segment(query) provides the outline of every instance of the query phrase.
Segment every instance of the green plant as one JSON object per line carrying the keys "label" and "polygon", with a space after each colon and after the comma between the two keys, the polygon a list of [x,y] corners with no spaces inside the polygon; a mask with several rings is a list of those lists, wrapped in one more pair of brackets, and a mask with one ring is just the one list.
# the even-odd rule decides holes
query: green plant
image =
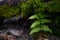
{"label": "green plant", "polygon": [[37,19],[35,20],[34,21],[31,26],[31,28],[30,26],[31,30],[30,34],[31,34],[41,31],[45,31],[46,32],[47,31],[51,33],[52,33],[51,29],[46,25],[43,24],[47,23],[52,22],[44,17],[46,17],[46,15],[39,14],[35,14],[37,15],[34,15],[28,18],[31,19]]}

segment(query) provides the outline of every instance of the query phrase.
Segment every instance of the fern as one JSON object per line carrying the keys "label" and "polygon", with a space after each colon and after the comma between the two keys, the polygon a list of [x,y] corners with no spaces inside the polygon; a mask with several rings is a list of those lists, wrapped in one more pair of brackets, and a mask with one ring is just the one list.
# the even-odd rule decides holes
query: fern
{"label": "fern", "polygon": [[48,32],[52,33],[52,30],[47,26],[43,24],[47,23],[50,23],[51,21],[47,19],[43,18],[47,16],[46,15],[42,15],[42,13],[40,17],[37,13],[36,15],[34,15],[28,18],[31,19],[37,19],[32,23],[31,28],[31,30],[30,35],[37,32],[42,31]]}

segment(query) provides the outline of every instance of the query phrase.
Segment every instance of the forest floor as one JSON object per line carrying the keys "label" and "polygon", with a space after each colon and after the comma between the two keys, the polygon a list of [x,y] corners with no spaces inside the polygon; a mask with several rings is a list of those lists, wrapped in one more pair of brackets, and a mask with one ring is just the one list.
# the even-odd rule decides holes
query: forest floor
{"label": "forest floor", "polygon": [[38,40],[60,40],[60,37],[59,37],[52,35],[42,35],[44,36],[39,35]]}

